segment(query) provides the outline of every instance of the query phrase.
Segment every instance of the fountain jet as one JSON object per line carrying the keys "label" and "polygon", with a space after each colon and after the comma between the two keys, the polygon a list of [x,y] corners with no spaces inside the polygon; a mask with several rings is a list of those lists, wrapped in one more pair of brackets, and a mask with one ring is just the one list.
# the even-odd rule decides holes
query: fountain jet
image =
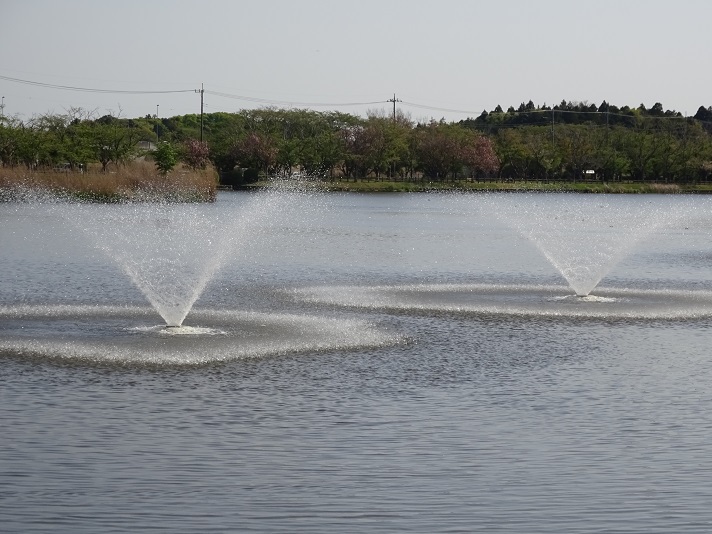
{"label": "fountain jet", "polygon": [[276,183],[274,188],[250,196],[237,212],[221,210],[219,204],[188,204],[139,202],[114,206],[90,204],[75,204],[66,206],[65,216],[83,231],[110,258],[115,262],[140,290],[169,327],[180,327],[193,306],[215,274],[225,262],[239,251],[248,247],[255,241],[255,234],[285,214],[299,191],[292,186],[288,190]]}
{"label": "fountain jet", "polygon": [[663,205],[652,201],[642,202],[638,199],[617,195],[577,195],[539,194],[509,195],[489,195],[485,204],[485,209],[513,228],[535,245],[546,258],[560,273],[577,296],[582,297],[588,296],[615,265],[633,249],[635,245],[662,227],[682,217],[686,210],[675,202]]}

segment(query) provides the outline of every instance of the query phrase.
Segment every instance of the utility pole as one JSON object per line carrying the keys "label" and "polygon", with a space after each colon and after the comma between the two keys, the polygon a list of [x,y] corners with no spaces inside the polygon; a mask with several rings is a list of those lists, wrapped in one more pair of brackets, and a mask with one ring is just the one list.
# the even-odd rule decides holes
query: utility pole
{"label": "utility pole", "polygon": [[395,92],[392,99],[388,99],[387,102],[392,102],[393,104],[393,121],[395,124],[396,120],[396,102],[402,102],[400,99],[396,99],[396,95]]}
{"label": "utility pole", "polygon": [[156,125],[157,143],[160,139],[160,133],[158,124],[159,108],[159,104],[157,104],[156,107]]}
{"label": "utility pole", "polygon": [[204,84],[201,83],[201,90],[195,90],[196,93],[200,93],[200,138],[201,144],[203,141],[203,126],[204,104]]}
{"label": "utility pole", "polygon": [[[396,104],[397,102],[401,102],[401,100],[396,98],[396,94],[394,93],[392,99],[387,100],[387,102],[392,102],[393,104],[393,123],[395,126],[397,118],[396,111]],[[394,161],[391,165],[390,172],[390,176],[392,179],[395,174],[395,163]]]}
{"label": "utility pole", "polygon": [[0,118],[4,119],[4,106],[5,108],[4,101],[5,96],[2,96],[2,99],[0,105]]}

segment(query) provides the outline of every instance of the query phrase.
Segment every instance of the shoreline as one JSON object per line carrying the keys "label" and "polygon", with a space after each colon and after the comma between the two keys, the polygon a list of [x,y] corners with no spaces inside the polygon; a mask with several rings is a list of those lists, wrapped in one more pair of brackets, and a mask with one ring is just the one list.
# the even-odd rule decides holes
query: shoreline
{"label": "shoreline", "polygon": [[[653,182],[566,182],[508,181],[474,182],[468,181],[440,182],[374,181],[354,181],[334,180],[316,181],[301,182],[307,190],[331,192],[383,193],[402,192],[539,192],[605,194],[712,194],[712,184],[669,184]],[[234,190],[255,190],[273,187],[274,183],[270,181],[259,181],[254,183],[242,185]]]}
{"label": "shoreline", "polygon": [[154,202],[211,202],[215,200],[218,191],[256,191],[293,185],[303,191],[369,193],[443,193],[447,192],[476,193],[480,192],[613,194],[712,194],[712,183],[698,184],[670,184],[651,182],[551,182],[529,181],[458,181],[440,182],[418,181],[332,180],[264,180],[235,187],[218,184],[211,171],[187,172],[183,170],[167,180],[156,177],[134,177],[128,180],[112,180],[109,176],[97,174],[77,175],[53,173],[24,173],[21,180],[17,175],[9,180],[0,173],[0,202],[46,197],[53,197],[93,203]]}

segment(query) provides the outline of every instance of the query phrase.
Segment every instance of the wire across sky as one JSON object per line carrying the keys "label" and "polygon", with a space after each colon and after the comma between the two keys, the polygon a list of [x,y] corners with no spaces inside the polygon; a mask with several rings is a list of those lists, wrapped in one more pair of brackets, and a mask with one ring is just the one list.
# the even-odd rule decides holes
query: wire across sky
{"label": "wire across sky", "polygon": [[[55,84],[35,81],[0,75],[0,79],[14,83],[50,89],[89,93],[120,94],[135,95],[190,93],[203,93],[223,98],[259,104],[268,105],[300,106],[305,108],[320,107],[332,108],[375,105],[397,102],[408,107],[433,111],[474,115],[480,115],[481,111],[437,107],[406,101],[392,99],[363,102],[306,102],[294,100],[287,100],[271,99],[233,94],[208,90],[191,88],[168,90],[141,90],[107,89]],[[555,110],[556,113],[604,114],[608,111],[589,111]],[[523,113],[552,113],[553,109],[530,109],[518,112]],[[663,118],[682,118],[680,117],[658,117]],[[614,112],[609,115],[619,115]]]}
{"label": "wire across sky", "polygon": [[[52,89],[90,93],[119,94],[144,95],[153,94],[189,93],[202,91],[206,94],[223,98],[267,105],[279,105],[313,107],[349,107],[385,104],[393,100],[384,100],[357,102],[307,102],[295,100],[287,100],[271,99],[233,94],[208,90],[198,89],[156,90],[137,90],[105,89],[55,84],[23,79],[0,75],[0,79],[14,83]],[[475,114],[481,111],[447,109],[410,102],[399,101],[398,102],[411,107],[436,111]]]}
{"label": "wire across sky", "polygon": [[123,94],[160,94],[179,93],[194,92],[194,89],[176,90],[129,90],[107,89],[89,88],[73,86],[61,85],[47,83],[21,79],[0,75],[0,79],[16,83],[54,89],[83,92],[96,93]]}

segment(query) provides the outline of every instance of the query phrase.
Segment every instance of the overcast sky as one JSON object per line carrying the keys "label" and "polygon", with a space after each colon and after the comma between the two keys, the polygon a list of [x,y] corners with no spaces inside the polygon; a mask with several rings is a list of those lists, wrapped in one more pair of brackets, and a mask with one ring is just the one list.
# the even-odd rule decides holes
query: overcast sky
{"label": "overcast sky", "polygon": [[[562,99],[600,104],[603,99],[618,106],[662,103],[665,108],[693,115],[699,106],[712,106],[712,0],[349,0],[118,0],[0,0],[0,95],[4,97],[4,115],[25,118],[49,112],[60,113],[71,107],[134,118],[157,113],[162,117],[200,112],[200,95],[194,92],[204,83],[206,112],[229,111],[268,106],[336,110],[363,115],[369,110],[393,111],[389,100],[395,93],[399,107],[416,121],[429,118],[459,120],[499,106],[506,108],[531,100],[538,105],[559,103]],[[20,83],[9,78],[57,86],[107,90],[111,92],[88,92]],[[117,91],[186,91],[174,93],[127,94]]]}

